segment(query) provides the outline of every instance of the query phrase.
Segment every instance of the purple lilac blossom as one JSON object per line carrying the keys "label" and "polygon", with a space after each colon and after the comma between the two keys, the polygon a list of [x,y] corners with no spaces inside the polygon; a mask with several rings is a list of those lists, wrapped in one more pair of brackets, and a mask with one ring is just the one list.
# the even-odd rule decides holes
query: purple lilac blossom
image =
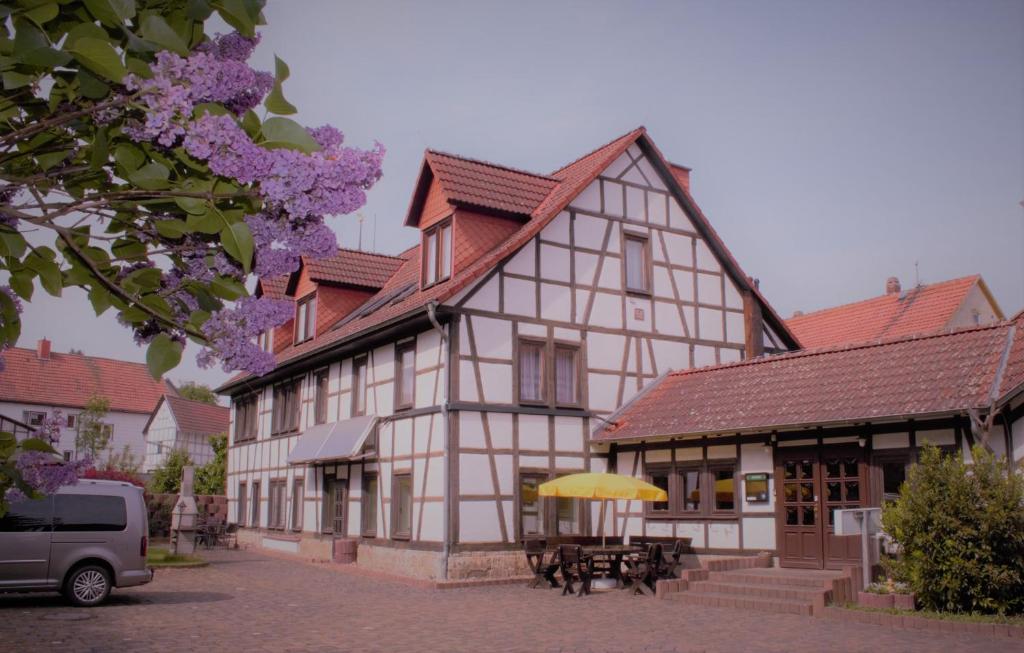
{"label": "purple lilac blossom", "polygon": [[5,491],[4,500],[9,504],[22,501],[28,498],[21,490],[15,487],[10,487]]}
{"label": "purple lilac blossom", "polygon": [[23,451],[15,458],[15,466],[24,482],[35,490],[44,494],[51,494],[62,486],[76,483],[80,474],[93,465],[91,459],[87,458],[72,462],[66,462],[60,459],[53,454],[35,451]]}
{"label": "purple lilac blossom", "polygon": [[246,216],[245,220],[253,236],[256,254],[255,272],[261,277],[274,277],[291,273],[298,269],[301,255],[313,258],[325,258],[337,251],[337,242],[335,233],[321,221],[313,219],[299,224],[290,222],[282,216],[271,216],[264,213]]}
{"label": "purple lilac blossom", "polygon": [[203,324],[202,331],[211,344],[199,353],[197,361],[201,367],[210,367],[220,360],[224,371],[245,370],[257,375],[262,375],[272,370],[275,365],[273,354],[262,350],[255,341],[259,334],[284,323],[293,317],[293,307],[291,302],[266,298],[246,297],[238,301],[233,308],[226,308],[216,312]]}
{"label": "purple lilac blossom", "polygon": [[51,414],[43,418],[39,428],[35,432],[34,436],[47,441],[50,445],[55,445],[59,443],[62,426],[64,422],[64,416],[62,411],[58,409]]}

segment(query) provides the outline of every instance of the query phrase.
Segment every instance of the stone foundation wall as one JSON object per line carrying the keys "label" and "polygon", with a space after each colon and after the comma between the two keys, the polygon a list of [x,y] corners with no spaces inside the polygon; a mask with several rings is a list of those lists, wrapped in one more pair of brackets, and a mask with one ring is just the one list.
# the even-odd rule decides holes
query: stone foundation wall
{"label": "stone foundation wall", "polygon": [[479,551],[454,553],[448,557],[448,580],[467,580],[507,578],[531,575],[524,553],[520,551]]}
{"label": "stone foundation wall", "polygon": [[[253,549],[267,548],[275,551],[290,553],[303,559],[320,562],[330,561],[332,557],[332,538],[321,538],[311,534],[304,533],[300,536],[286,536],[271,534],[248,528],[239,528],[237,535],[237,543],[240,548]],[[264,538],[281,545],[264,546]]]}
{"label": "stone foundation wall", "polygon": [[444,560],[442,552],[394,548],[360,543],[356,555],[356,563],[358,567],[386,573],[400,575],[418,579],[439,581],[443,579]]}

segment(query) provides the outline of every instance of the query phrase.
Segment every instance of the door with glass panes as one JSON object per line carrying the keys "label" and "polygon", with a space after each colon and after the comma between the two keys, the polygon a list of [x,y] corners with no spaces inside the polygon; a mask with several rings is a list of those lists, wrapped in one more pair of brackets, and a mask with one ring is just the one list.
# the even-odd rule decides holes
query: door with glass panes
{"label": "door with glass panes", "polygon": [[841,447],[827,446],[818,448],[777,449],[776,462],[777,538],[781,565],[785,567],[816,568],[839,568],[843,565],[858,562],[860,558],[859,541],[857,537],[834,535],[835,510],[866,506],[866,469],[860,447]]}

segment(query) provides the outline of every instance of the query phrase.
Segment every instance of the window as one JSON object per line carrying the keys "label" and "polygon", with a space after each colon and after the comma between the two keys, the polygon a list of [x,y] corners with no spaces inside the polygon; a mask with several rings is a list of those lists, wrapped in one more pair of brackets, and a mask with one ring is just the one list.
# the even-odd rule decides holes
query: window
{"label": "window", "polygon": [[304,342],[314,337],[316,329],[315,300],[316,296],[315,293],[305,297],[298,302],[296,310],[295,335],[295,344]]}
{"label": "window", "polygon": [[556,527],[555,531],[557,535],[569,535],[580,534],[581,501],[574,498],[556,497]]}
{"label": "window", "polygon": [[236,517],[237,523],[243,526],[246,522],[247,510],[247,484],[244,482],[239,482],[238,487],[237,501],[238,501]]}
{"label": "window", "polygon": [[547,479],[544,475],[534,474],[524,474],[520,476],[519,490],[520,536],[540,535],[545,532],[544,525],[543,499],[539,494],[539,485]]}
{"label": "window", "polygon": [[304,478],[300,477],[293,478],[293,489],[291,501],[291,527],[293,531],[300,531],[303,529],[304,495]]}
{"label": "window", "polygon": [[273,330],[272,328],[260,333],[257,339],[257,344],[262,351],[271,352],[273,348]]}
{"label": "window", "polygon": [[450,219],[425,231],[422,249],[423,253],[423,286],[426,287],[445,280],[449,278],[451,273],[452,248],[451,237],[452,230]]}
{"label": "window", "polygon": [[243,396],[236,400],[235,405],[235,417],[234,430],[236,443],[253,439],[257,436],[258,395],[255,393]]}
{"label": "window", "polygon": [[518,390],[520,403],[546,403],[546,390],[544,382],[545,372],[545,343],[531,340],[520,340],[518,350]]}
{"label": "window", "polygon": [[412,477],[410,473],[396,473],[393,477],[393,483],[391,507],[392,529],[392,539],[409,539],[411,535],[412,513],[412,500],[413,492]]}
{"label": "window", "polygon": [[[672,464],[647,465],[648,481],[668,492],[668,502],[654,502],[645,504],[645,513],[649,516],[693,517],[734,516],[737,510],[736,462],[715,460],[709,462],[689,461]],[[702,486],[714,488],[714,492],[701,492]]]}
{"label": "window", "polygon": [[299,379],[274,386],[273,395],[272,418],[272,434],[276,435],[289,433],[298,430],[299,422],[299,396],[300,384]]}
{"label": "window", "polygon": [[580,404],[579,385],[580,371],[578,361],[580,348],[556,343],[554,361],[555,397],[557,406],[576,406]]}
{"label": "window", "polygon": [[314,378],[315,380],[315,424],[322,424],[327,422],[328,416],[329,373],[329,370],[324,369],[316,373]]}
{"label": "window", "polygon": [[352,416],[366,415],[366,407],[367,375],[368,359],[365,355],[353,360],[352,397]]}
{"label": "window", "polygon": [[624,236],[624,260],[626,289],[635,292],[647,293],[651,290],[649,282],[650,276],[649,269],[648,240],[644,237],[628,234]]}
{"label": "window", "polygon": [[64,450],[63,453],[63,459],[65,462],[69,462],[72,460],[73,452],[70,450]]}
{"label": "window", "polygon": [[249,526],[256,528],[259,528],[260,524],[260,504],[261,498],[260,485],[259,481],[252,481],[251,500],[251,513]]}
{"label": "window", "polygon": [[415,380],[415,340],[400,344],[396,348],[396,356],[395,409],[411,408],[414,404]]}
{"label": "window", "polygon": [[0,533],[21,532],[45,532],[51,529],[52,509],[53,505],[50,497],[37,500],[23,500],[10,503],[8,510],[0,519]]}
{"label": "window", "polygon": [[72,414],[68,414],[66,417],[66,426],[69,428],[76,428],[76,415]]}
{"label": "window", "polygon": [[285,526],[286,494],[286,481],[283,479],[276,479],[270,481],[268,489],[268,528],[272,529],[283,530]]}
{"label": "window", "polygon": [[378,478],[375,473],[368,473],[364,472],[362,478],[361,511],[361,535],[365,537],[375,537],[377,529],[377,508]]}
{"label": "window", "polygon": [[56,494],[54,498],[53,530],[58,532],[105,531],[123,531],[127,526],[127,511],[125,498],[116,496],[61,494]]}
{"label": "window", "polygon": [[28,411],[23,411],[23,419],[26,425],[33,427],[41,427],[46,416],[46,412]]}
{"label": "window", "polygon": [[544,472],[531,472],[520,473],[519,480],[518,513],[520,537],[548,534],[565,535],[581,534],[582,528],[583,504],[579,499],[569,498],[544,498],[539,495],[539,485],[550,479],[550,475]]}
{"label": "window", "polygon": [[[517,383],[519,404],[537,404],[564,407],[579,407],[581,403],[581,353],[579,345],[563,343],[555,343],[549,348],[548,342],[530,339],[521,339],[518,344]],[[554,392],[550,395],[547,387],[549,380],[553,382]]]}

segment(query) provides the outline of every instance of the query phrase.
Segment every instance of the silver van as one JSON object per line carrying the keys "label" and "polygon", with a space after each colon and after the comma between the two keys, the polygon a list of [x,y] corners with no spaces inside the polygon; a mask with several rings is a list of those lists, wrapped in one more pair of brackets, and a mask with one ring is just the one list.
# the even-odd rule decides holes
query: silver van
{"label": "silver van", "polygon": [[148,518],[142,489],[129,483],[101,480],[80,480],[77,484],[61,487],[54,495],[38,500],[28,500],[12,503],[8,511],[0,520],[0,592],[59,591],[72,603],[79,606],[96,606],[106,599],[112,587],[124,587],[145,584],[153,579],[153,571],[146,566],[148,539]]}

